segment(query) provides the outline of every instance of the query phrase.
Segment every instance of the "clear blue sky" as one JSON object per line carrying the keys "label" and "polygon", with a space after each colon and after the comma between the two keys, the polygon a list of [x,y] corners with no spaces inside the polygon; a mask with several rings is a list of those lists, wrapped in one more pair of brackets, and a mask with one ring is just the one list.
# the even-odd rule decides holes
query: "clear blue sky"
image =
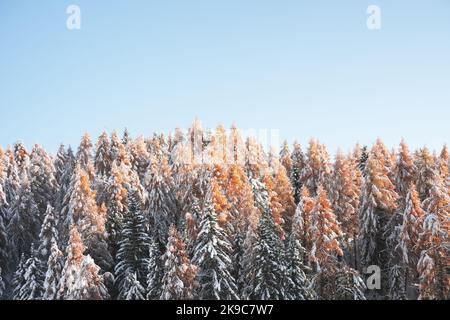
{"label": "clear blue sky", "polygon": [[[339,146],[347,149],[357,142],[371,144],[378,136],[394,147],[404,136],[412,147],[425,145],[438,149],[450,138],[450,2],[446,0],[411,1],[407,0],[288,1],[238,0],[101,1],[97,0],[41,1],[0,0],[0,145],[5,147],[19,139],[29,145],[40,143],[54,152],[60,142],[77,145],[84,130],[96,137],[102,130],[129,128],[132,134],[151,135],[153,131],[164,132],[189,125],[197,115],[208,128],[220,122],[228,126],[234,121],[242,128],[280,129],[281,138],[297,139],[304,144],[312,137],[318,138],[334,150]],[[369,4],[379,5],[382,11],[382,30],[373,32],[366,28],[366,10]],[[66,27],[66,7],[75,3],[81,7],[81,30],[69,31]]]}

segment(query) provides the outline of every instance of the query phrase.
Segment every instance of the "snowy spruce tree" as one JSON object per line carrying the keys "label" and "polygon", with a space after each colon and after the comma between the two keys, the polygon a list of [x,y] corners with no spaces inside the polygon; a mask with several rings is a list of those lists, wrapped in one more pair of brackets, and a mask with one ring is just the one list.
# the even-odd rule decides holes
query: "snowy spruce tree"
{"label": "snowy spruce tree", "polygon": [[[123,225],[119,247],[116,258],[116,264],[114,272],[119,294],[119,299],[126,299],[128,294],[130,275],[134,275],[142,287],[146,287],[148,268],[148,260],[150,240],[148,233],[147,222],[141,208],[141,204],[135,194],[131,194],[129,198],[128,212],[124,215]],[[128,282],[125,282],[128,276]]]}
{"label": "snowy spruce tree", "polygon": [[11,208],[11,217],[7,229],[7,233],[9,236],[9,245],[11,256],[10,262],[11,261],[13,268],[18,262],[21,255],[24,254],[28,257],[31,253],[31,243],[37,242],[41,223],[39,210],[32,193],[30,184],[28,179],[24,177],[18,194]]}
{"label": "snowy spruce tree", "polygon": [[200,285],[199,290],[199,298],[206,300],[234,300],[238,299],[236,281],[231,274],[232,266],[231,254],[232,250],[231,245],[224,230],[219,224],[212,202],[209,195],[202,211],[198,237],[194,249],[193,263],[199,268],[198,279]]}
{"label": "snowy spruce tree", "polygon": [[304,225],[300,209],[296,213],[293,219],[293,223],[291,232],[288,238],[287,249],[287,274],[289,286],[288,290],[289,290],[288,294],[291,300],[311,300],[315,298],[315,293],[307,273],[311,271],[304,263],[305,253],[305,249],[302,245],[302,241],[301,241],[303,234],[302,229]]}
{"label": "snowy spruce tree", "polygon": [[47,269],[45,274],[45,278],[43,288],[44,289],[43,300],[55,300],[56,298],[63,267],[63,253],[59,249],[56,243],[54,241],[51,246],[50,253],[47,263]]}
{"label": "snowy spruce tree", "polygon": [[41,300],[43,295],[43,284],[40,279],[43,279],[43,275],[39,265],[40,263],[37,254],[36,250],[33,250],[30,258],[26,262],[24,266],[24,270],[23,283],[21,287],[20,287],[18,299],[21,300]]}
{"label": "snowy spruce tree", "polygon": [[156,240],[152,238],[149,250],[148,270],[147,283],[147,294],[146,296],[147,300],[159,300],[161,295],[161,291],[163,272],[162,263],[161,258],[160,247]]}
{"label": "snowy spruce tree", "polygon": [[13,300],[20,300],[21,294],[20,296],[20,291],[23,286],[25,283],[25,277],[26,269],[25,264],[27,260],[25,256],[25,254],[21,254],[20,260],[16,269],[13,276],[12,283],[12,295],[11,295]]}
{"label": "snowy spruce tree", "polygon": [[267,190],[264,184],[252,178],[252,184],[254,189],[255,201],[256,206],[258,207],[262,214],[257,228],[253,246],[252,261],[248,267],[249,295],[249,299],[274,300],[286,299],[288,294],[285,290],[287,286],[287,276],[284,247],[273,218],[269,202]]}

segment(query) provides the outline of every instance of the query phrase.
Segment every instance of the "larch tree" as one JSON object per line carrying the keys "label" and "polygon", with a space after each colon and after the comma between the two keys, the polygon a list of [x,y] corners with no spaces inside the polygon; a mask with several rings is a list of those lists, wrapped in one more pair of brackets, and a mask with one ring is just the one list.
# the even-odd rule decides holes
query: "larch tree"
{"label": "larch tree", "polygon": [[100,267],[96,265],[93,259],[88,255],[83,258],[83,259],[79,273],[75,279],[74,285],[70,293],[69,300],[105,300],[109,299],[109,295],[106,287],[104,283],[103,276],[99,275]]}
{"label": "larch tree", "polygon": [[229,174],[226,189],[226,193],[230,207],[229,211],[231,215],[232,232],[229,232],[233,249],[232,259],[233,261],[233,275],[237,282],[239,292],[243,291],[244,283],[243,279],[245,252],[244,243],[249,228],[253,228],[252,225],[257,225],[258,209],[255,207],[252,187],[244,171],[242,166],[236,164],[232,164],[229,169]]}
{"label": "larch tree", "polygon": [[309,144],[305,165],[301,173],[301,180],[303,185],[307,186],[311,194],[314,196],[317,194],[317,189],[320,184],[328,189],[331,177],[332,172],[332,168],[328,153],[324,145],[315,140],[311,140]]}
{"label": "larch tree", "polygon": [[339,239],[343,234],[339,222],[338,222],[334,213],[326,191],[320,184],[317,190],[317,196],[315,200],[314,206],[310,214],[309,235],[312,246],[309,259],[315,265],[315,270],[319,272],[323,269],[328,269],[337,259],[337,257],[343,257],[343,252],[340,246]]}
{"label": "larch tree", "polygon": [[67,247],[66,252],[65,264],[62,270],[61,276],[58,287],[58,291],[56,297],[59,300],[73,300],[73,294],[76,290],[75,284],[80,273],[84,258],[85,247],[82,241],[81,236],[77,229],[76,225],[72,225],[70,229],[70,236]]}
{"label": "larch tree", "polygon": [[109,252],[106,241],[105,222],[106,224],[106,209],[103,205],[98,209],[95,199],[95,192],[91,191],[89,176],[86,172],[77,166],[74,176],[74,183],[70,197],[68,215],[66,218],[66,225],[76,224],[78,227],[84,242],[87,247],[87,254],[91,255],[98,265],[104,270],[110,270],[113,262],[113,260]]}
{"label": "larch tree", "polygon": [[304,186],[301,191],[300,200],[297,206],[295,215],[296,215],[298,220],[297,223],[302,223],[297,232],[301,233],[299,235],[302,245],[305,249],[304,260],[309,267],[310,263],[309,258],[306,254],[311,251],[312,247],[312,240],[310,234],[311,213],[314,207],[315,203],[309,192],[308,187]]}
{"label": "larch tree", "polygon": [[415,159],[416,173],[416,177],[415,177],[417,189],[421,200],[422,201],[429,197],[432,188],[435,182],[436,176],[438,173],[435,158],[426,147],[419,150],[416,155]]}
{"label": "larch tree", "polygon": [[22,179],[29,175],[28,174],[30,162],[30,157],[28,152],[26,149],[25,145],[20,141],[19,141],[14,144],[14,148],[13,152],[15,164],[17,165],[18,174],[21,180]]}
{"label": "larch tree", "polygon": [[130,156],[132,168],[137,174],[140,180],[143,181],[149,164],[150,154],[149,156],[144,138],[141,136],[136,139],[136,140],[132,142],[129,148],[130,152]]}
{"label": "larch tree", "polygon": [[[398,194],[396,193],[394,185],[388,175],[388,168],[385,164],[385,159],[384,155],[380,153],[378,149],[374,147],[371,152],[367,161],[365,169],[365,180],[363,188],[362,202],[359,221],[359,226],[360,230],[359,241],[361,262],[360,266],[366,267],[372,265],[377,265],[381,268],[387,268],[389,261],[389,253],[386,247],[387,236],[386,227],[397,207]],[[387,284],[388,278],[382,275],[382,288],[388,288]],[[380,293],[382,296],[386,294],[383,289]]]}
{"label": "larch tree", "polygon": [[401,257],[405,271],[404,278],[404,291],[407,292],[408,287],[414,286],[417,278],[418,278],[416,269],[420,253],[419,246],[419,239],[422,229],[423,220],[425,213],[420,202],[419,195],[413,182],[411,182],[403,206],[403,216],[402,223],[399,234],[399,241],[398,246],[401,252]]}
{"label": "larch tree", "polygon": [[287,177],[291,177],[293,166],[293,162],[290,151],[288,142],[289,141],[285,140],[279,154],[280,163],[283,165],[286,170]]}
{"label": "larch tree", "polygon": [[358,231],[358,216],[360,203],[361,191],[356,179],[353,170],[359,170],[352,166],[352,159],[343,155],[342,151],[338,151],[334,165],[333,182],[330,195],[330,199],[332,202],[332,206],[337,219],[340,223],[343,236],[341,239],[342,248],[345,249],[345,256],[355,269],[358,269],[358,250],[357,245]]}
{"label": "larch tree", "polygon": [[231,273],[232,269],[232,259],[231,261],[232,248],[230,243],[224,230],[219,224],[218,218],[211,199],[209,197],[204,205],[199,228],[199,232],[194,249],[193,263],[199,268],[198,278],[199,284],[199,298],[205,300],[238,300],[236,281]]}
{"label": "larch tree", "polygon": [[450,288],[450,277],[447,271],[449,263],[448,249],[450,226],[449,218],[450,214],[450,197],[449,192],[444,183],[441,176],[437,175],[435,181],[428,197],[423,203],[424,208],[426,213],[423,220],[422,231],[420,235],[419,246],[422,250],[420,256],[417,267],[419,274],[419,288],[420,294],[419,299],[439,299],[444,300],[449,298]]}
{"label": "larch tree", "polygon": [[277,195],[279,201],[282,207],[280,211],[280,216],[282,220],[282,226],[285,228],[282,231],[282,236],[284,239],[284,233],[289,233],[290,231],[292,219],[295,213],[296,207],[294,197],[294,193],[292,187],[290,183],[288,174],[286,168],[282,165],[275,159],[275,163],[272,167],[274,180],[274,186],[273,190]]}
{"label": "larch tree", "polygon": [[129,274],[135,275],[142,287],[146,287],[148,268],[148,260],[150,239],[148,233],[147,221],[144,215],[137,195],[134,193],[129,196],[129,201],[128,210],[124,216],[119,247],[116,258],[117,263],[114,270],[116,282],[118,287],[119,299],[126,299],[129,287],[126,280]]}
{"label": "larch tree", "polygon": [[171,226],[169,230],[169,238],[167,242],[167,248],[163,258],[163,265],[164,275],[162,281],[161,300],[190,300],[195,298],[195,291],[198,286],[196,280],[198,269],[197,267],[193,265],[187,255],[184,242],[174,226]]}
{"label": "larch tree", "polygon": [[405,199],[406,195],[410,190],[411,183],[415,183],[415,175],[416,177],[415,169],[414,160],[409,151],[409,149],[405,141],[403,139],[400,144],[400,148],[398,154],[396,170],[395,179],[395,184],[397,192],[401,199]]}

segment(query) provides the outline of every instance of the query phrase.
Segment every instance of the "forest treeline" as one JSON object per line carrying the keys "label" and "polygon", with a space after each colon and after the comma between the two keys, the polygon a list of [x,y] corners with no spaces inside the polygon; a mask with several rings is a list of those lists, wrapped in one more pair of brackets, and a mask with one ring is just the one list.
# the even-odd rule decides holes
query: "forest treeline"
{"label": "forest treeline", "polygon": [[[304,149],[295,141],[292,146],[285,142],[279,153],[266,149],[253,138],[245,138],[236,126],[227,131],[222,125],[211,131],[203,129],[198,120],[186,132],[178,129],[172,135],[155,134],[149,138],[131,138],[126,130],[123,135],[102,133],[94,143],[86,133],[76,151],[62,145],[54,157],[37,144],[29,151],[21,141],[6,150],[0,149],[0,298],[19,300],[94,300],[109,299],[138,300],[217,299],[223,300],[246,299],[338,300],[387,299],[448,299],[450,286],[449,265],[450,187],[448,151],[446,145],[438,154],[423,147],[411,152],[403,140],[397,150],[390,150],[379,139],[370,148],[357,145],[349,154],[339,151],[332,159],[323,143],[313,139]],[[369,266],[379,267],[380,282],[378,289],[376,275],[369,286],[366,273]]]}

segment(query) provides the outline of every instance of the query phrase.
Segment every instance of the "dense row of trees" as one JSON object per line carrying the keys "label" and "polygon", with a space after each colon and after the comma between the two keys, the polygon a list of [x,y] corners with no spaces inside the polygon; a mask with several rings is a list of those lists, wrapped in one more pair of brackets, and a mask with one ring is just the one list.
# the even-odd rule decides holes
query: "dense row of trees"
{"label": "dense row of trees", "polygon": [[[370,149],[357,145],[349,155],[339,151],[332,161],[324,145],[313,139],[305,151],[295,142],[291,151],[286,142],[278,155],[267,151],[251,137],[244,140],[236,126],[228,132],[220,125],[214,132],[204,130],[197,120],[188,131],[176,130],[174,135],[132,139],[126,131],[123,136],[102,134],[94,147],[88,134],[83,137],[76,153],[62,145],[54,158],[37,144],[30,153],[20,141],[5,151],[0,149],[0,297],[4,299],[151,299],[448,299],[450,285],[449,266],[449,229],[450,207],[449,156],[446,146],[438,156],[424,147],[412,153],[403,141],[398,151],[388,150],[380,139]],[[381,267],[381,289],[370,290],[366,287],[364,271],[372,264]]]}

